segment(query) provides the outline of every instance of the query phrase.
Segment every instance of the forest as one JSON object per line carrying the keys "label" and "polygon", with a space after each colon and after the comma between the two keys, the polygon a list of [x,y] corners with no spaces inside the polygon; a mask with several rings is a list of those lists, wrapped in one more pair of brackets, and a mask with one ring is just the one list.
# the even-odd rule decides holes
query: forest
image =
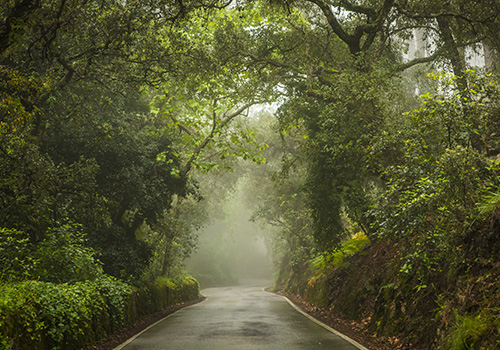
{"label": "forest", "polygon": [[[291,295],[327,313],[332,313],[380,339],[387,349],[500,349],[500,38],[500,4],[495,0],[143,0],[2,0],[0,12],[0,349],[77,349],[104,338],[142,316],[170,305],[199,298],[199,286],[236,283],[238,278],[222,262],[242,266],[253,258],[228,240],[227,231],[237,230],[247,244],[272,257],[275,291]],[[217,224],[242,218],[253,220],[251,229]],[[269,265],[253,273],[270,273]],[[212,235],[201,235],[209,227]]]}

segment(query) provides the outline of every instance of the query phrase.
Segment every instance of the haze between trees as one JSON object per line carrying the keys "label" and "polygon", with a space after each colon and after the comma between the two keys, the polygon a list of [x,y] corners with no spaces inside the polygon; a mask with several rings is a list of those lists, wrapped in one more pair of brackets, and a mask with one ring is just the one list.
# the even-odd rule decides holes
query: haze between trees
{"label": "haze between trees", "polygon": [[[216,211],[208,206],[221,203],[228,189],[203,185],[223,179],[222,170],[243,170],[252,193],[248,198],[255,220],[266,226],[278,270],[290,280],[308,275],[311,261],[324,267],[324,278],[336,267],[334,256],[352,235],[367,237],[374,244],[383,239],[399,247],[390,284],[377,284],[376,296],[390,286],[425,294],[435,308],[422,321],[449,315],[426,328],[434,347],[495,347],[498,335],[498,286],[493,282],[498,264],[499,118],[497,75],[499,8],[495,1],[329,1],[317,0],[265,2],[171,1],[56,0],[44,1],[7,0],[0,4],[0,115],[0,279],[5,286],[31,280],[53,283],[86,283],[110,276],[134,286],[151,283],[161,276],[180,279],[186,274],[183,262],[197,247],[197,230],[209,224]],[[407,61],[402,58],[415,29],[434,39],[429,55]],[[452,296],[458,281],[472,290],[480,283],[481,289],[474,306]],[[472,70],[467,64],[466,51],[487,49],[487,68]],[[371,330],[403,337],[409,330],[384,328],[382,320],[371,318]],[[272,103],[278,110],[250,116],[249,107]],[[236,158],[262,164],[254,169],[234,164]]]}

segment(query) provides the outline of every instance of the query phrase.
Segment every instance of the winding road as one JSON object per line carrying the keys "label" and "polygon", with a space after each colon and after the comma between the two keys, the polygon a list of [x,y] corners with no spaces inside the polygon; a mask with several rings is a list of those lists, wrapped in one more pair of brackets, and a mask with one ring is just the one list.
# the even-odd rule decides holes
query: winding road
{"label": "winding road", "polygon": [[293,308],[283,297],[268,293],[262,290],[265,284],[255,283],[232,287],[206,289],[201,292],[207,297],[205,301],[183,309],[169,316],[136,337],[114,349],[117,350],[162,350],[167,349],[192,350],[196,349],[207,350],[243,350],[266,349],[279,350],[312,349],[353,350],[366,349],[358,345],[342,338],[314,322]]}

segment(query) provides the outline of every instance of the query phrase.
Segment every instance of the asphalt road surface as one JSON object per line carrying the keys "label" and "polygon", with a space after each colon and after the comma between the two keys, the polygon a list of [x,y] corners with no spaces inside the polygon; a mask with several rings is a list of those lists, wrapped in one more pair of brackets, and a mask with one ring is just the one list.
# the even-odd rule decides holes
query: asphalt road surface
{"label": "asphalt road surface", "polygon": [[194,349],[209,350],[252,350],[257,349],[288,350],[303,349],[358,350],[360,349],[315,323],[292,308],[284,298],[261,290],[266,285],[255,283],[234,287],[206,289],[201,292],[209,299],[197,304],[183,309],[169,316],[124,346],[122,350],[154,350],[175,349],[190,350]]}

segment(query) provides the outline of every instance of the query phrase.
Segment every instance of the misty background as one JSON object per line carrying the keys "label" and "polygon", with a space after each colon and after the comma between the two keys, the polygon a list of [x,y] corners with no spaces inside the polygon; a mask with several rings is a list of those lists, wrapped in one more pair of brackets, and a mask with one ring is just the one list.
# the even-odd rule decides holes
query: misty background
{"label": "misty background", "polygon": [[[216,189],[219,193],[219,199],[209,208],[211,221],[199,230],[198,250],[186,261],[186,266],[189,272],[199,281],[202,288],[221,286],[234,285],[248,279],[262,279],[271,280],[273,267],[271,251],[270,239],[265,229],[255,222],[251,221],[253,212],[248,203],[248,183],[245,178],[232,173],[233,179],[219,182],[225,184],[225,188]],[[212,192],[211,198],[215,197]]]}

